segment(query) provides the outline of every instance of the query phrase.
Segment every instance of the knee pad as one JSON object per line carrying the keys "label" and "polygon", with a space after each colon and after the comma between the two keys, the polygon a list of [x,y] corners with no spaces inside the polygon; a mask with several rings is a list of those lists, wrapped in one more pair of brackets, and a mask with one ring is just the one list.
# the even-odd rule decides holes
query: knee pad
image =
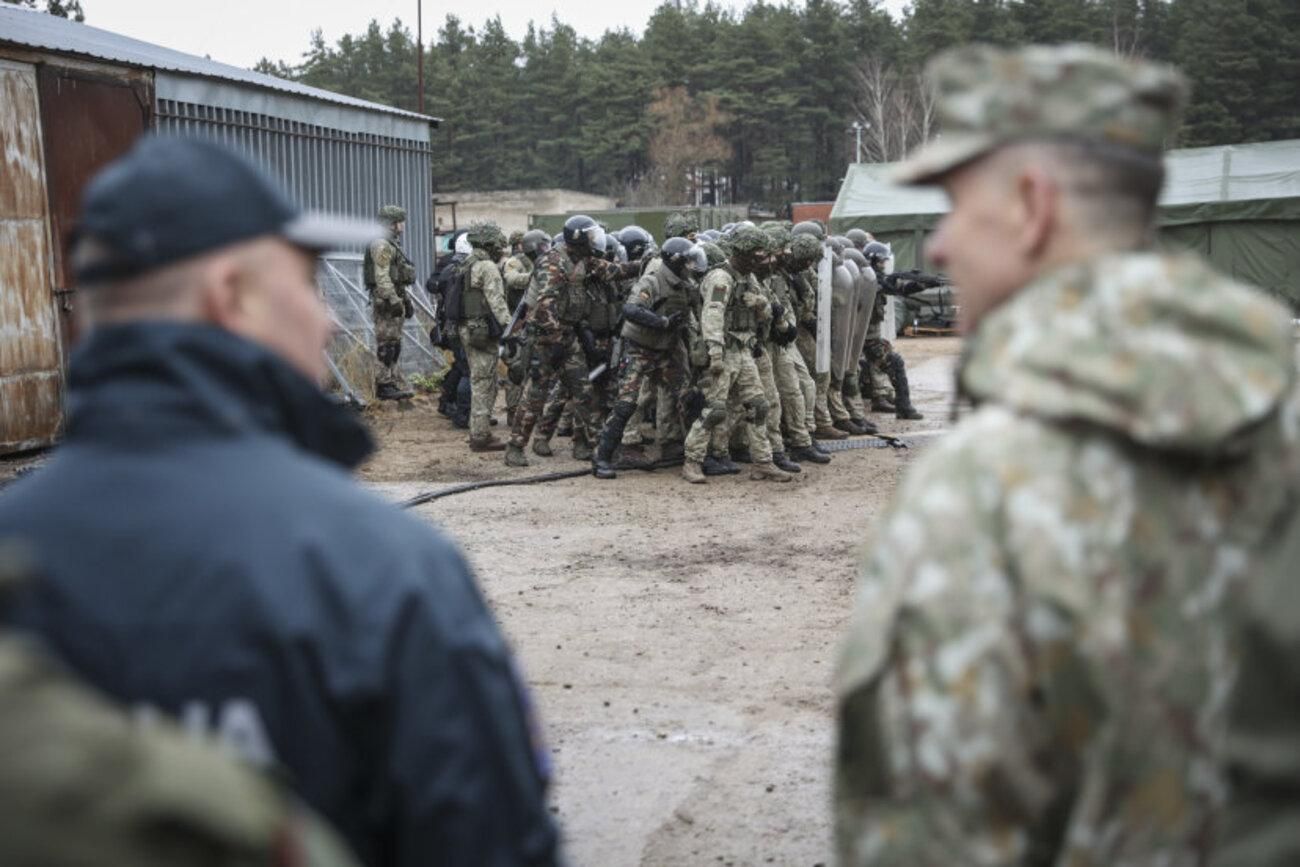
{"label": "knee pad", "polygon": [[711,429],[720,426],[726,421],[727,415],[727,409],[725,404],[711,403],[706,406],[704,413],[700,416],[704,427]]}
{"label": "knee pad", "polygon": [[885,358],[885,368],[891,376],[896,375],[900,375],[905,372],[905,362],[902,355],[895,351],[891,351]]}
{"label": "knee pad", "polygon": [[755,424],[761,425],[765,423],[770,410],[770,406],[766,398],[761,397],[755,399],[746,405],[749,411],[751,421]]}
{"label": "knee pad", "polygon": [[381,364],[388,366],[394,364],[399,358],[401,346],[400,342],[394,341],[385,341],[378,344],[376,348],[376,355]]}

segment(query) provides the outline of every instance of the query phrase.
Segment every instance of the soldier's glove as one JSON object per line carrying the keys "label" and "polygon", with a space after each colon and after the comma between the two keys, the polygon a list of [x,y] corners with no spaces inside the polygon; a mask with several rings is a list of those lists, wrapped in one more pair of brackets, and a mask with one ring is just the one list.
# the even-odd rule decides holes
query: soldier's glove
{"label": "soldier's glove", "polygon": [[598,350],[593,333],[589,328],[583,327],[578,330],[578,336],[579,342],[589,369],[593,369],[602,362],[601,354]]}
{"label": "soldier's glove", "polygon": [[665,330],[677,330],[685,324],[686,320],[686,315],[685,311],[678,311],[671,314],[664,319],[664,326]]}
{"label": "soldier's glove", "polygon": [[774,321],[779,321],[783,319],[785,312],[784,306],[779,302],[773,302],[771,306],[771,314]]}
{"label": "soldier's glove", "polygon": [[755,343],[751,351],[753,358],[757,359],[763,357],[763,350],[761,344]]}
{"label": "soldier's glove", "polygon": [[499,357],[506,360],[510,360],[516,357],[519,351],[520,343],[518,337],[510,336],[501,340],[500,345]]}
{"label": "soldier's glove", "polygon": [[403,314],[405,319],[409,319],[413,317],[415,313],[415,309],[414,302],[408,297],[404,297],[402,301]]}

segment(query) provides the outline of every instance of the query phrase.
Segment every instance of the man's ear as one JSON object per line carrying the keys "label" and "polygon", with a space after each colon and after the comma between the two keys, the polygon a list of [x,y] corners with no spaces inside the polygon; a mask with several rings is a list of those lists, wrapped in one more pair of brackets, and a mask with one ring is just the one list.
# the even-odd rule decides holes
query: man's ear
{"label": "man's ear", "polygon": [[234,256],[213,256],[202,268],[198,276],[200,283],[200,309],[203,320],[233,331],[245,314],[246,301],[239,266]]}
{"label": "man's ear", "polygon": [[1019,252],[1026,260],[1033,261],[1039,259],[1049,247],[1059,224],[1061,200],[1058,184],[1041,166],[1030,164],[1017,172],[1014,194],[1020,214],[1020,225],[1013,242]]}

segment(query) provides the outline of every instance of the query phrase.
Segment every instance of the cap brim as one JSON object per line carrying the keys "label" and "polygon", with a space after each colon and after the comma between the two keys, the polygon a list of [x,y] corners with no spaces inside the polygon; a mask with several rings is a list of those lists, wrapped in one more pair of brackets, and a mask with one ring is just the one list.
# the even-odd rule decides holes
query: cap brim
{"label": "cap brim", "polygon": [[965,133],[961,134],[947,134],[922,146],[905,160],[897,165],[890,174],[890,180],[901,185],[927,185],[935,183],[946,173],[982,155],[996,146],[998,140],[991,136]]}
{"label": "cap brim", "polygon": [[304,249],[319,252],[366,245],[377,238],[383,237],[388,230],[376,221],[342,217],[316,212],[305,212],[286,224],[279,233],[283,238]]}

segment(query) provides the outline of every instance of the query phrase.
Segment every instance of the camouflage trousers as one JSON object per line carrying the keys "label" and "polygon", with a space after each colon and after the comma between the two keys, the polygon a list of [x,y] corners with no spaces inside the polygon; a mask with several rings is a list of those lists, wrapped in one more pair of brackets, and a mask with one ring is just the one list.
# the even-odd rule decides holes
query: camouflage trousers
{"label": "camouflage trousers", "polygon": [[386,305],[372,300],[372,315],[375,337],[375,351],[380,365],[376,375],[376,387],[387,385],[405,388],[407,383],[398,366],[402,348],[402,335],[405,318],[401,310],[395,315],[389,312]]}
{"label": "camouflage trousers", "polygon": [[849,421],[854,417],[845,402],[844,395],[845,377],[831,374],[826,396],[829,413],[833,422]]}
{"label": "camouflage trousers", "polygon": [[805,330],[801,328],[796,341],[796,345],[813,380],[816,392],[814,410],[813,428],[831,426],[833,421],[828,408],[828,395],[830,388],[830,373],[816,373],[816,338]]}
{"label": "camouflage trousers", "polygon": [[867,363],[864,369],[870,374],[872,381],[868,384],[874,397],[887,399],[892,401],[894,396],[893,386],[888,375],[887,364],[888,359],[894,350],[891,342],[877,336],[869,336],[865,343],[863,356]]}
{"label": "camouflage trousers", "polygon": [[471,391],[471,403],[469,423],[470,436],[473,441],[490,437],[490,419],[496,403],[498,362],[497,352],[487,349],[475,348],[470,340],[467,326],[463,324],[458,327],[458,333],[468,362]]}
{"label": "camouflage trousers", "polygon": [[516,412],[509,444],[522,449],[527,446],[553,388],[557,382],[564,382],[575,401],[574,421],[575,442],[580,432],[592,443],[596,435],[595,422],[591,415],[591,387],[587,379],[588,369],[576,336],[569,336],[566,343],[534,343],[524,398]]}
{"label": "camouflage trousers", "polygon": [[[761,355],[753,359],[768,407],[765,422],[765,434],[772,453],[785,452],[785,447],[782,432],[782,405],[773,374],[771,344],[764,344]],[[748,410],[734,392],[728,405],[727,431],[716,431],[712,444],[717,454],[722,454],[729,444],[732,448],[744,446],[746,435],[742,420]]]}
{"label": "camouflage trousers", "polygon": [[815,385],[799,352],[793,344],[783,346],[771,345],[772,367],[776,389],[780,399],[781,413],[780,421],[785,433],[784,440],[790,448],[800,448],[810,446],[811,440],[808,424],[814,420],[815,402]]}
{"label": "camouflage trousers", "polygon": [[703,414],[694,423],[684,443],[687,461],[698,463],[706,458],[715,427],[724,426],[727,420],[728,401],[733,392],[746,411],[741,420],[747,434],[751,456],[755,464],[771,463],[771,450],[766,431],[766,421],[769,407],[754,359],[749,348],[736,346],[730,340],[722,359],[722,373],[717,376],[708,375],[704,384],[706,404]]}
{"label": "camouflage trousers", "polygon": [[605,420],[602,437],[613,437],[617,441],[625,441],[623,434],[634,414],[638,402],[647,387],[655,394],[664,396],[668,408],[658,410],[657,421],[661,432],[660,443],[681,443],[684,435],[681,418],[683,395],[689,384],[689,372],[684,351],[655,351],[627,342],[618,370],[617,388],[613,397],[612,409]]}
{"label": "camouflage trousers", "polygon": [[[639,445],[656,436],[656,427],[659,423],[657,419],[670,417],[673,412],[673,403],[662,386],[657,386],[648,380],[644,382],[636,403],[636,410],[626,426],[622,441],[624,445]],[[655,408],[655,418],[651,421],[647,421],[647,411],[652,404]],[[683,433],[679,432],[676,437],[679,442],[682,438]],[[661,438],[670,434],[660,431]]]}
{"label": "camouflage trousers", "polygon": [[[549,440],[555,433],[567,412],[571,417],[576,404],[572,390],[567,380],[562,377],[555,382],[536,427],[536,436]],[[597,425],[609,412],[612,400],[613,388],[610,384],[614,376],[608,373],[589,384],[590,401],[588,410],[593,423]],[[596,348],[604,357],[608,357],[613,339],[596,338]],[[583,441],[584,431],[575,426],[574,431],[575,442]]]}
{"label": "camouflage trousers", "polygon": [[853,420],[860,421],[865,420],[866,409],[862,397],[862,390],[860,381],[861,373],[860,367],[856,366],[846,371],[842,381],[842,387],[841,391],[843,404]]}

